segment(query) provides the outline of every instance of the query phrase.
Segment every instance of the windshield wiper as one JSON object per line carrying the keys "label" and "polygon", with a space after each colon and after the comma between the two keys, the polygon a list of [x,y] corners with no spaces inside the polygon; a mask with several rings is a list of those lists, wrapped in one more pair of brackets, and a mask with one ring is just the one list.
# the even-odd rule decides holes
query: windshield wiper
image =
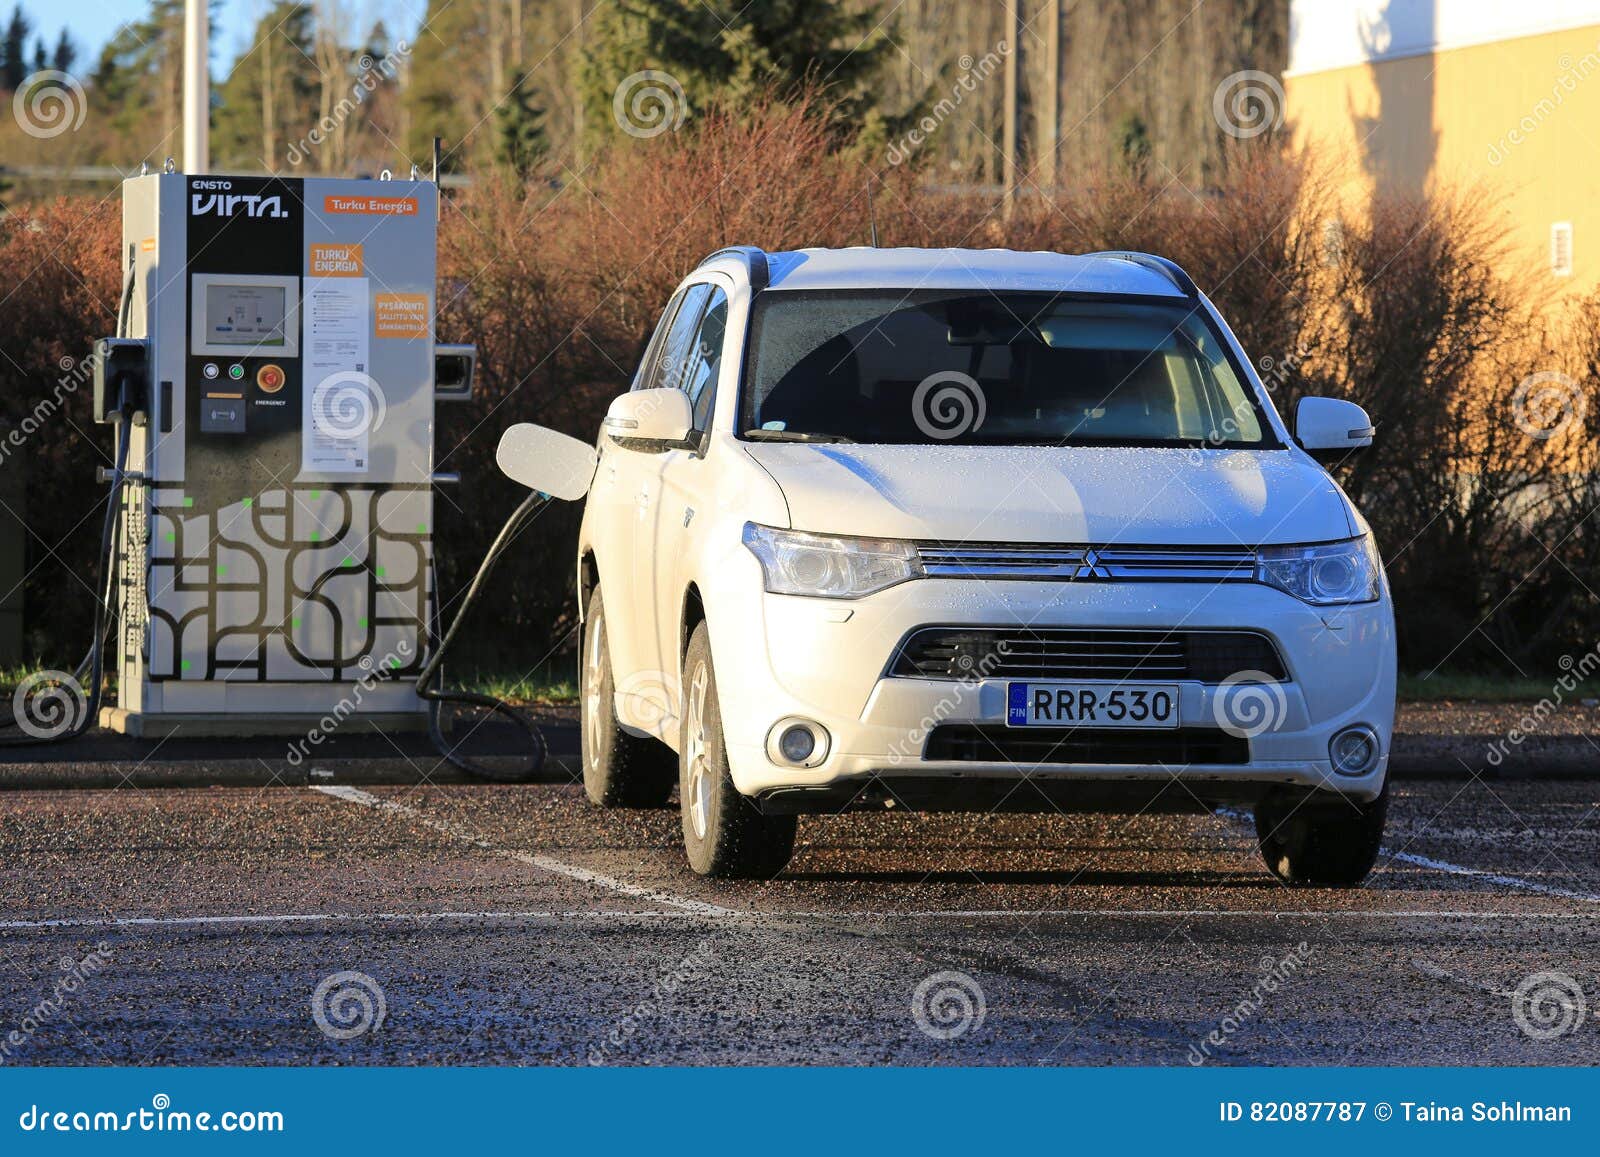
{"label": "windshield wiper", "polygon": [[853,443],[854,439],[835,433],[758,429],[749,429],[742,434],[745,439],[755,441],[805,443]]}

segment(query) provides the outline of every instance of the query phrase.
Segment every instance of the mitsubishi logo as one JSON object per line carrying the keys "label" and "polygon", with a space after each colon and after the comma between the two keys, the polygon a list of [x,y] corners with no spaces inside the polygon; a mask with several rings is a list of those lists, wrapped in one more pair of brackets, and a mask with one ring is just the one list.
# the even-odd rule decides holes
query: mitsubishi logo
{"label": "mitsubishi logo", "polygon": [[1074,580],[1087,579],[1108,579],[1112,577],[1109,571],[1101,562],[1096,551],[1092,549],[1085,551],[1081,561],[1072,576]]}

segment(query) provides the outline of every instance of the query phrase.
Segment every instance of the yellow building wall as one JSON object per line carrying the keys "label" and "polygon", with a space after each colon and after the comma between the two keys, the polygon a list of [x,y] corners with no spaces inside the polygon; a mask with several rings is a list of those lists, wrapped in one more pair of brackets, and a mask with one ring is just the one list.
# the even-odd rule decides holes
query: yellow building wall
{"label": "yellow building wall", "polygon": [[[1480,184],[1506,215],[1514,250],[1554,293],[1588,292],[1600,281],[1600,24],[1313,73],[1285,75],[1286,113],[1297,140],[1336,163],[1348,207],[1355,210],[1378,190],[1418,193],[1439,184],[1461,188]],[[1559,221],[1572,223],[1571,276],[1551,273],[1551,225]]]}

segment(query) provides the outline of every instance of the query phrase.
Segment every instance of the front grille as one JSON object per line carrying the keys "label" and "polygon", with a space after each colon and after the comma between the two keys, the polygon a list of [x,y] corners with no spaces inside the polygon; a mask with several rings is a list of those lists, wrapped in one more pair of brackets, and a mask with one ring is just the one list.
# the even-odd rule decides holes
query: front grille
{"label": "front grille", "polygon": [[998,724],[942,724],[931,729],[922,758],[929,761],[1006,762],[1028,767],[1046,764],[1155,765],[1247,765],[1250,758],[1248,739],[1215,729],[1193,728],[1158,730],[1032,727],[1013,728]]}
{"label": "front grille", "polygon": [[1254,581],[1257,569],[1256,553],[1250,549],[1221,547],[1187,547],[1181,548],[1122,546],[1099,547],[1009,543],[950,544],[922,543],[917,546],[925,573],[931,577],[1089,581],[1200,581],[1223,582]]}
{"label": "front grille", "polygon": [[1215,684],[1248,672],[1256,679],[1283,680],[1287,673],[1273,641],[1255,632],[1190,630],[1155,631],[1059,628],[970,628],[936,627],[918,630],[905,640],[889,666],[891,677],[966,680],[988,678],[1087,679],[1196,681]]}

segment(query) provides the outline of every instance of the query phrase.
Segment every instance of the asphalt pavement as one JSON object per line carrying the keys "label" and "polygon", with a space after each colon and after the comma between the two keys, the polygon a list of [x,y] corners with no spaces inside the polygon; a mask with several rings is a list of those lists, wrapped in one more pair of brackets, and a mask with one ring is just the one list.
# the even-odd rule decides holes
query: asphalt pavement
{"label": "asphalt pavement", "polygon": [[803,820],[792,865],[774,882],[727,884],[695,878],[682,862],[676,809],[602,813],[572,785],[411,784],[15,791],[0,793],[0,1064],[1346,1064],[1598,1064],[1600,1053],[1600,781],[1464,777],[1397,782],[1385,858],[1365,889],[1287,890],[1262,869],[1247,816],[1018,816],[871,814]]}

